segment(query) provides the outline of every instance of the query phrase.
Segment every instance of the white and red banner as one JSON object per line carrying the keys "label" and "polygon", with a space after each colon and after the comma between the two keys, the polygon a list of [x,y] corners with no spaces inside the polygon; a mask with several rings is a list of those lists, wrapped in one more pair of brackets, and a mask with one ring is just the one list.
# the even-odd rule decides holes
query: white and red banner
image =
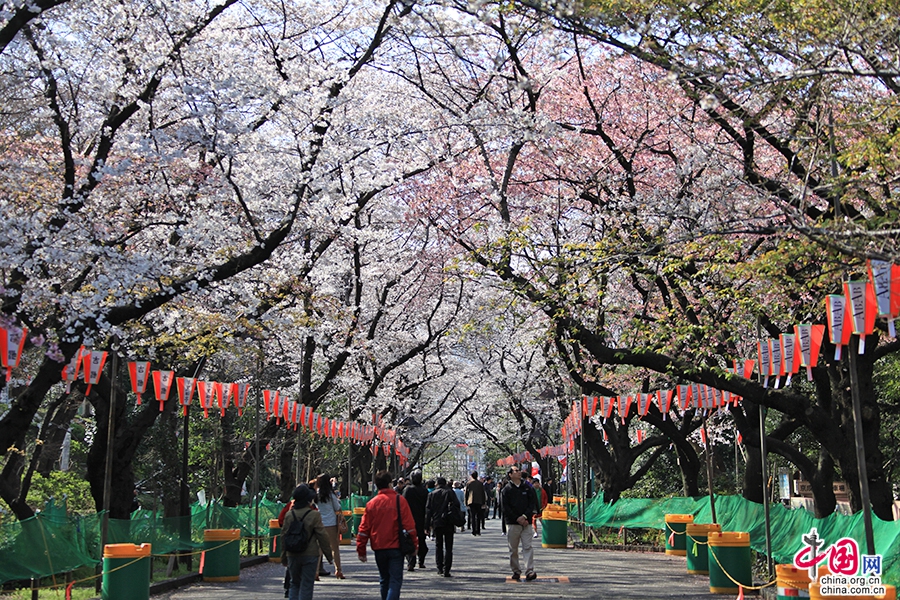
{"label": "white and red banner", "polygon": [[225,417],[225,410],[231,403],[231,385],[217,382],[213,384],[213,393],[219,402],[220,416]]}
{"label": "white and red banner", "polygon": [[208,418],[208,410],[212,403],[214,396],[214,388],[217,383],[199,380],[196,383],[198,398],[200,405],[204,412],[204,418]]}
{"label": "white and red banner", "polygon": [[26,328],[9,327],[11,328],[0,328],[0,362],[6,370],[6,381],[10,381],[12,369],[16,368],[19,364],[23,351],[28,331]]}
{"label": "white and red banner", "polygon": [[65,389],[66,393],[71,393],[71,384],[78,379],[81,371],[81,367],[83,358],[84,346],[81,346],[67,366],[62,369],[62,378],[66,383]]}
{"label": "white and red banner", "polygon": [[108,353],[104,351],[86,351],[82,354],[83,360],[83,370],[84,380],[87,385],[85,396],[89,395],[91,390],[91,386],[99,383],[103,368],[107,359]]}
{"label": "white and red banner", "polygon": [[669,411],[674,395],[674,390],[657,390],[657,400],[660,411],[662,414],[662,419],[665,420]]}
{"label": "white and red banner", "polygon": [[865,351],[865,338],[874,332],[875,319],[878,312],[874,288],[868,280],[851,281],[844,282],[845,294],[847,298],[850,311],[850,319],[852,327],[852,333],[859,335],[859,344],[858,353],[862,355]]}
{"label": "white and red banner", "polygon": [[192,402],[194,390],[196,386],[196,379],[191,377],[179,377],[176,379],[177,387],[177,391],[180,405],[183,407],[183,415],[187,415],[188,408]]}
{"label": "white and red banner", "polygon": [[790,385],[793,375],[799,372],[800,366],[800,359],[797,342],[795,334],[780,334],[781,358],[779,369],[780,376],[787,376],[785,386]]}
{"label": "white and red banner", "polygon": [[800,357],[800,362],[801,366],[806,368],[808,381],[812,381],[812,368],[817,366],[818,359],[821,346],[825,331],[825,325],[800,324],[795,326],[795,331]]}
{"label": "white and red banner", "polygon": [[869,272],[876,299],[877,311],[877,316],[887,318],[888,335],[896,338],[896,332],[894,320],[900,315],[900,267],[884,261],[870,260],[869,265]]}
{"label": "white and red banner", "polygon": [[174,379],[174,371],[153,371],[152,374],[156,399],[159,403],[160,408],[160,412],[162,412],[164,408],[164,403],[168,400]]}
{"label": "white and red banner", "polygon": [[[231,386],[231,390],[234,401],[238,409],[239,416],[241,416],[243,410],[246,406],[248,393],[250,388],[249,384],[245,383],[233,383]],[[224,416],[224,411],[227,406],[227,402],[226,405],[222,407],[222,412]]]}
{"label": "white and red banner", "polygon": [[770,351],[770,344],[768,340],[764,341],[761,340],[757,342],[758,350],[758,366],[761,378],[763,376],[763,387],[768,388],[769,377],[772,373],[772,369]]}
{"label": "white and red banner", "polygon": [[128,369],[132,388],[132,392],[136,394],[136,405],[142,405],[142,396],[145,392],[150,379],[151,363],[148,361],[128,361]]}
{"label": "white and red banner", "polygon": [[834,360],[841,360],[841,348],[849,344],[852,331],[849,321],[849,309],[847,298],[843,295],[828,295],[825,300],[826,304],[826,314],[828,326],[829,338],[831,343],[835,345],[835,349]]}
{"label": "white and red banner", "polygon": [[638,414],[642,417],[647,415],[651,404],[652,399],[652,395],[648,393],[637,393],[637,402]]}

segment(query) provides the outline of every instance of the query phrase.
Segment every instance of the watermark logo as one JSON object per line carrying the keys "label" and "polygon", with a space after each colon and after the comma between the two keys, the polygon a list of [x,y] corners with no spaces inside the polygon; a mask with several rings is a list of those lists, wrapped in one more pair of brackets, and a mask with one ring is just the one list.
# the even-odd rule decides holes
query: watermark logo
{"label": "watermark logo", "polygon": [[858,542],[850,538],[842,538],[829,546],[814,527],[809,532],[801,537],[802,546],[794,557],[794,566],[800,569],[807,569],[811,580],[818,581],[818,566],[826,563],[830,573],[823,576],[819,582],[821,595],[877,595],[885,593],[885,586],[881,583],[882,565],[882,555],[860,555]]}

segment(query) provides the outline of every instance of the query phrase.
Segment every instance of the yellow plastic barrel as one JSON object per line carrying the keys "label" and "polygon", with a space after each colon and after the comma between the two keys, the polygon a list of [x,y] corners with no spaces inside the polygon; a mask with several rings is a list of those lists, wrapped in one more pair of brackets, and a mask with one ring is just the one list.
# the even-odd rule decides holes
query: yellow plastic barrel
{"label": "yellow plastic barrel", "polygon": [[280,535],[282,529],[278,519],[270,519],[269,524],[269,549],[268,556],[270,562],[281,562],[282,550],[281,539]]}
{"label": "yellow plastic barrel", "polygon": [[686,524],[693,522],[693,515],[687,514],[667,514],[665,517],[665,550],[666,554],[686,556],[685,533]]}
{"label": "yellow plastic barrel", "polygon": [[809,593],[809,585],[811,582],[808,569],[799,569],[790,564],[779,564],[775,566],[776,574],[776,600],[787,600],[800,597],[808,597]]}
{"label": "yellow plastic barrel", "polygon": [[103,571],[101,585],[101,599],[106,600],[117,600],[127,598],[131,600],[149,600],[151,544],[147,543],[139,545],[128,543],[122,544],[108,544],[104,546],[103,555]]}
{"label": "yellow plastic barrel", "polygon": [[365,507],[354,507],[352,511],[351,531],[353,535],[357,535],[358,533],[362,518],[365,512]]}
{"label": "yellow plastic barrel", "polygon": [[712,523],[708,524],[687,523],[685,526],[685,538],[686,560],[687,572],[693,574],[708,575],[709,571],[708,562],[708,534],[712,531],[721,532],[721,525]]}
{"label": "yellow plastic barrel", "polygon": [[710,592],[714,594],[729,594],[738,593],[741,587],[750,587],[752,583],[750,543],[750,535],[746,532],[710,532],[708,537]]}
{"label": "yellow plastic barrel", "polygon": [[231,582],[239,580],[240,568],[240,529],[210,529],[204,531],[204,541],[203,545],[204,557],[203,580],[210,582]]}
{"label": "yellow plastic barrel", "polygon": [[543,548],[567,548],[568,534],[567,530],[568,522],[567,510],[562,506],[554,504],[548,504],[542,512],[541,516],[542,522],[541,540]]}
{"label": "yellow plastic barrel", "polygon": [[347,523],[347,530],[340,534],[340,538],[339,545],[351,545],[351,532],[352,518],[353,512],[350,510],[344,510],[340,512],[343,515],[345,523]]}

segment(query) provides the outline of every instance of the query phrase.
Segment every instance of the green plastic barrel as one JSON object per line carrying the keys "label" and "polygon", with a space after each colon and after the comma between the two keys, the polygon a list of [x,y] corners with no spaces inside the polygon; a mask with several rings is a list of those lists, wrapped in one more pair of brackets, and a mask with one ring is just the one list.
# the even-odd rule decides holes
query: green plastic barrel
{"label": "green plastic barrel", "polygon": [[809,597],[809,586],[811,582],[808,569],[799,569],[790,564],[779,564],[775,566],[776,574],[776,600],[785,600],[802,597]]}
{"label": "green plastic barrel", "polygon": [[741,587],[750,587],[752,583],[751,568],[750,535],[745,532],[710,532],[708,537],[710,592],[714,594],[734,594],[739,592]]}
{"label": "green plastic barrel", "polygon": [[687,514],[667,514],[665,517],[665,550],[666,554],[686,556],[685,533],[686,523],[693,523],[693,515]]}
{"label": "green plastic barrel", "polygon": [[353,514],[351,510],[343,510],[342,513],[345,521],[348,525],[347,529],[342,533],[340,538],[339,545],[350,545],[351,541],[352,533],[351,534],[352,516]]}
{"label": "green plastic barrel", "polygon": [[239,580],[240,568],[240,529],[223,530],[211,529],[204,531],[204,537],[203,580],[209,582],[233,582]]}
{"label": "green plastic barrel", "polygon": [[268,554],[270,562],[281,562],[282,552],[282,547],[280,534],[282,529],[278,519],[271,519],[269,522],[269,550]]}
{"label": "green plastic barrel", "polygon": [[547,548],[566,548],[568,539],[567,534],[567,523],[568,523],[566,510],[561,506],[550,504],[542,511],[541,520],[542,528],[541,535],[542,547]]}
{"label": "green plastic barrel", "polygon": [[147,543],[139,545],[125,543],[123,544],[108,544],[104,546],[103,559],[103,570],[101,586],[101,599],[106,600],[148,600],[151,568],[151,544]]}
{"label": "green plastic barrel", "polygon": [[685,527],[686,564],[688,573],[695,574],[708,575],[709,571],[708,564],[708,533],[712,531],[720,532],[722,527],[718,524],[703,524],[687,523]]}
{"label": "green plastic barrel", "polygon": [[365,507],[354,507],[352,511],[351,529],[352,535],[357,535],[359,530],[363,514],[365,513]]}

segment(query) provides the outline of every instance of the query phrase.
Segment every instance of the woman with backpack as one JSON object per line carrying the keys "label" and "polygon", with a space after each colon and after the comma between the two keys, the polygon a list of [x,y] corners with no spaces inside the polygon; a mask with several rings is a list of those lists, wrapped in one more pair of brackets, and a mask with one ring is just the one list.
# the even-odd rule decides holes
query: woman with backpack
{"label": "woman with backpack", "polygon": [[282,541],[291,577],[291,584],[288,596],[290,600],[311,600],[316,577],[319,552],[323,552],[329,563],[332,563],[333,557],[329,538],[322,521],[321,513],[310,506],[316,497],[315,491],[305,484],[301,484],[293,492],[293,506],[285,517],[282,532]]}

